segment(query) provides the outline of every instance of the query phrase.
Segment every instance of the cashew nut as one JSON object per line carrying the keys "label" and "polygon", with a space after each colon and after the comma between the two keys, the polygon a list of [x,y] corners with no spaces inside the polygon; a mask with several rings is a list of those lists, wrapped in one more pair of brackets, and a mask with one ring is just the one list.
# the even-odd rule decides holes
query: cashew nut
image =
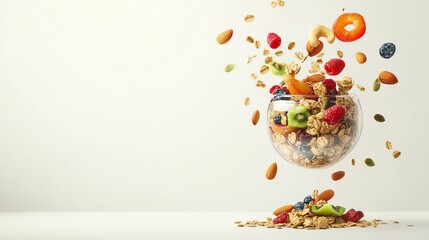
{"label": "cashew nut", "polygon": [[326,38],[328,43],[333,43],[335,39],[335,36],[332,30],[325,26],[321,25],[317,25],[310,31],[309,36],[309,44],[314,47],[316,47],[318,46],[320,42],[319,39],[320,37],[324,37]]}

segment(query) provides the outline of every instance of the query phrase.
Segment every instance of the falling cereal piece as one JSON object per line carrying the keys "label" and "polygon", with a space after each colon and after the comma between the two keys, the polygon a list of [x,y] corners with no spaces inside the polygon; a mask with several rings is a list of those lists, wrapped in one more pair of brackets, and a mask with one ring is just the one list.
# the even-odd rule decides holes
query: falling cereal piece
{"label": "falling cereal piece", "polygon": [[337,51],[337,56],[340,58],[344,57],[343,56],[343,52],[340,50]]}
{"label": "falling cereal piece", "polygon": [[277,7],[278,3],[274,1],[271,2],[271,7],[273,8]]}
{"label": "falling cereal piece", "polygon": [[283,51],[281,50],[277,51],[275,53],[276,56],[280,56],[283,55]]}
{"label": "falling cereal piece", "polygon": [[226,64],[224,71],[228,73],[229,72],[230,72],[235,68],[235,64],[228,64],[227,66]]}
{"label": "falling cereal piece", "polygon": [[264,82],[260,80],[257,80],[256,86],[258,87],[265,88],[265,86],[266,86]]}
{"label": "falling cereal piece", "polygon": [[263,55],[266,56],[268,56],[270,53],[270,51],[266,49],[263,50]]}
{"label": "falling cereal piece", "polygon": [[405,226],[409,227],[414,227],[414,225],[412,224],[409,224]]}
{"label": "falling cereal piece", "polygon": [[375,165],[374,161],[370,158],[366,158],[365,160],[365,164],[369,167],[371,167],[375,166]]}
{"label": "falling cereal piece", "polygon": [[365,91],[366,90],[364,86],[357,84],[356,83],[356,87],[361,91]]}
{"label": "falling cereal piece", "polygon": [[376,114],[375,113],[374,118],[377,122],[385,122],[385,120],[384,116],[383,116],[380,114]]}
{"label": "falling cereal piece", "polygon": [[268,64],[273,61],[273,58],[271,56],[267,56],[265,59],[265,63]]}
{"label": "falling cereal piece", "polygon": [[281,8],[282,7],[285,5],[285,1],[281,0],[278,2],[278,4]]}
{"label": "falling cereal piece", "polygon": [[263,65],[262,67],[261,65],[260,72],[262,74],[266,74],[268,72],[269,68],[267,65]]}
{"label": "falling cereal piece", "polygon": [[255,80],[259,77],[258,76],[256,73],[252,73],[251,76],[252,79]]}
{"label": "falling cereal piece", "polygon": [[345,172],[343,171],[338,171],[333,173],[332,172],[331,177],[333,181],[337,181],[341,179],[345,176]]}
{"label": "falling cereal piece", "polygon": [[246,41],[252,44],[254,43],[254,38],[250,36],[247,36]]}
{"label": "falling cereal piece", "polygon": [[351,162],[352,165],[354,166],[356,163],[355,159],[352,159]]}
{"label": "falling cereal piece", "polygon": [[247,63],[249,64],[257,55],[252,55],[254,56],[249,56],[248,59]]}
{"label": "falling cereal piece", "polygon": [[254,19],[254,15],[249,14],[245,16],[244,20],[247,22],[252,22]]}
{"label": "falling cereal piece", "polygon": [[385,145],[388,150],[392,149],[392,143],[390,141],[386,141],[385,144]]}
{"label": "falling cereal piece", "polygon": [[255,46],[258,50],[259,49],[261,45],[260,41],[256,40],[255,42]]}
{"label": "falling cereal piece", "polygon": [[249,105],[251,101],[249,97],[246,97],[244,100],[245,107],[246,106],[248,106]]}
{"label": "falling cereal piece", "polygon": [[394,158],[398,158],[401,154],[401,152],[399,151],[394,151],[392,154]]}
{"label": "falling cereal piece", "polygon": [[295,42],[290,42],[288,45],[288,50],[292,50],[295,46],[296,45]]}

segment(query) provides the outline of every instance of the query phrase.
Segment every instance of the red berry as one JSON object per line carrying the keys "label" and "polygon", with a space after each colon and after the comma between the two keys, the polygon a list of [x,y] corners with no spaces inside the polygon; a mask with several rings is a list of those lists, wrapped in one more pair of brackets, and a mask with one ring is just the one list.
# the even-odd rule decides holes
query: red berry
{"label": "red berry", "polygon": [[336,82],[332,79],[325,79],[322,83],[326,88],[328,91],[331,90],[335,89],[336,87]]}
{"label": "red berry", "polygon": [[280,86],[278,85],[274,85],[270,88],[269,92],[270,94],[274,94],[279,88],[280,90]]}
{"label": "red berry", "polygon": [[277,49],[281,44],[281,40],[280,36],[279,36],[275,33],[269,33],[267,37],[267,41],[269,45],[272,49]]}
{"label": "red berry", "polygon": [[280,89],[284,90],[287,94],[290,94],[289,89],[288,91],[287,87],[283,87]]}
{"label": "red berry", "polygon": [[289,216],[287,212],[284,212],[280,214],[275,218],[273,220],[273,224],[281,224],[287,222],[289,218]]}
{"label": "red berry", "polygon": [[332,59],[331,59],[325,63],[324,68],[325,69],[327,74],[333,76],[337,75],[342,72],[342,71],[345,67],[345,63],[342,59],[334,58]]}
{"label": "red berry", "polygon": [[345,114],[345,107],[341,105],[335,105],[330,107],[323,113],[322,118],[323,120],[331,125],[335,125],[336,124],[342,120]]}
{"label": "red berry", "polygon": [[362,217],[363,219],[364,215],[362,211],[356,211],[352,208],[340,217],[346,222],[358,222]]}

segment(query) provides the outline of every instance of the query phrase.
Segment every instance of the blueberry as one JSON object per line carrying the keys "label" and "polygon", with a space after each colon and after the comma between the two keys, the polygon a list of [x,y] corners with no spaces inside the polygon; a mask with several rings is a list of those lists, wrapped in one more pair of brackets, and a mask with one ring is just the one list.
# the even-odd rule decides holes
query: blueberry
{"label": "blueberry", "polygon": [[313,199],[310,195],[308,196],[306,196],[303,201],[304,203],[309,204]]}
{"label": "blueberry", "polygon": [[275,124],[281,124],[281,115],[280,114],[276,116],[275,116],[273,120]]}
{"label": "blueberry", "polygon": [[384,43],[380,48],[379,50],[380,56],[386,59],[387,59],[391,58],[394,54],[396,50],[396,48],[394,44],[392,43]]}
{"label": "blueberry", "polygon": [[303,203],[305,202],[298,202],[294,205],[294,209],[297,210],[302,210],[303,209],[305,204]]}
{"label": "blueberry", "polygon": [[314,155],[311,151],[311,147],[307,145],[299,145],[298,148],[297,148],[300,153],[306,157],[311,159],[312,157],[313,159]]}
{"label": "blueberry", "polygon": [[277,91],[276,89],[275,95],[285,95],[288,93],[283,89],[278,89]]}
{"label": "blueberry", "polygon": [[298,130],[297,134],[298,136],[298,140],[302,142],[303,143],[309,143],[311,141],[312,137],[311,135],[304,131]]}

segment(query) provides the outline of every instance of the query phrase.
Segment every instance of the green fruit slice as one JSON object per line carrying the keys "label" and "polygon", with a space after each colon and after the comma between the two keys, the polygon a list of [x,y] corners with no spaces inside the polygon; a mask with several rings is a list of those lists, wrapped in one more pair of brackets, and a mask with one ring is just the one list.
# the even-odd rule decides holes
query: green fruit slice
{"label": "green fruit slice", "polygon": [[322,205],[313,205],[311,208],[311,212],[315,214],[315,215],[326,216],[341,216],[345,212],[345,208],[341,206],[335,206],[331,204],[324,204]]}
{"label": "green fruit slice", "polygon": [[269,68],[271,72],[275,75],[281,76],[285,74],[285,65],[283,64],[278,64],[276,63],[278,62],[272,61],[268,64],[269,66]]}
{"label": "green fruit slice", "polygon": [[308,119],[311,115],[307,108],[306,108],[302,106],[294,106],[288,111],[287,115],[288,125],[289,127],[298,128],[306,128],[307,126]]}

